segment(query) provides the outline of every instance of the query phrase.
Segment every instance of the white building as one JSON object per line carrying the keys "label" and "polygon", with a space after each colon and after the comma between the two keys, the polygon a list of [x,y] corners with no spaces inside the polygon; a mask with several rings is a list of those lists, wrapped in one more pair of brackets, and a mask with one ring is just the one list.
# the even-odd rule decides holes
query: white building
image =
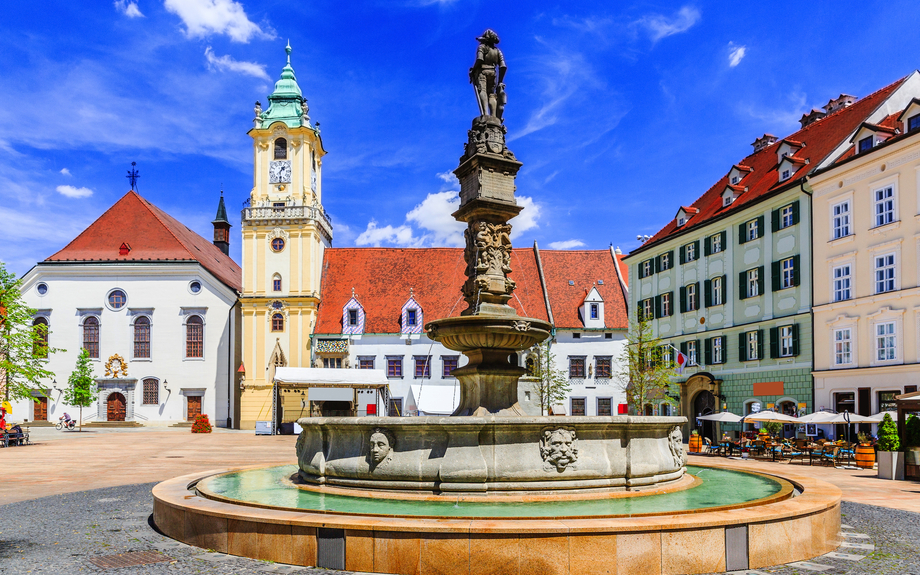
{"label": "white building", "polygon": [[14,404],[14,420],[55,421],[66,411],[75,418],[79,410],[62,402],[63,392],[82,347],[89,351],[98,388],[96,405],[83,409],[83,422],[122,421],[146,425],[165,425],[183,422],[202,412],[217,426],[233,425],[236,398],[233,390],[240,352],[238,293],[241,286],[241,269],[227,254],[230,227],[221,197],[212,244],[131,190],[62,250],[34,266],[23,278],[23,296],[27,305],[37,310],[35,322],[49,325],[49,346],[66,350],[49,356],[48,367],[55,377],[45,384],[51,389],[50,398],[35,390],[36,402],[26,400]]}

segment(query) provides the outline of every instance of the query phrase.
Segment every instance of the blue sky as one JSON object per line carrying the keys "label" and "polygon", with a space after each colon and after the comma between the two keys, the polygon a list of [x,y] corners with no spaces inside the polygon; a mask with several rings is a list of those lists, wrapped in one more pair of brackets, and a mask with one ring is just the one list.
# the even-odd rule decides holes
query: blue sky
{"label": "blue sky", "polygon": [[863,96],[920,67],[920,37],[911,30],[920,10],[916,2],[715,3],[587,2],[470,2],[462,0],[340,1],[125,0],[113,2],[6,3],[0,27],[0,258],[19,274],[61,248],[127,191],[126,170],[137,161],[141,194],[208,238],[221,186],[234,224],[231,256],[240,261],[239,211],[252,186],[252,144],[248,135],[255,100],[265,100],[284,63],[284,44],[291,39],[293,66],[329,152],[324,161],[324,203],[335,224],[334,245],[460,245],[457,229],[450,218],[457,186],[451,176],[477,108],[466,74],[475,54],[476,38],[487,26],[497,30],[508,63],[506,120],[511,148],[523,163],[517,193],[526,210],[514,221],[516,246],[607,248],[611,243],[626,252],[638,246],[636,234],[652,234],[751,151],[751,142],[766,131],[781,136],[795,131],[802,113],[843,92]]}

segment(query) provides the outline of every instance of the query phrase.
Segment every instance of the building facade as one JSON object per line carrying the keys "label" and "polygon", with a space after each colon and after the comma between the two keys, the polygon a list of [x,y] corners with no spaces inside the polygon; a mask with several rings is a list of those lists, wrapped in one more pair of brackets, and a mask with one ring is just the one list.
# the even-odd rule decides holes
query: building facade
{"label": "building facade", "polygon": [[56,422],[65,411],[75,418],[79,410],[62,402],[63,392],[81,349],[88,350],[98,391],[95,405],[83,409],[83,422],[125,421],[143,425],[168,425],[190,421],[195,415],[205,414],[218,426],[233,426],[236,419],[235,370],[240,354],[239,306],[240,268],[222,251],[223,232],[228,226],[222,197],[215,225],[215,244],[210,243],[131,190],[61,251],[34,266],[23,278],[23,297],[27,305],[37,310],[34,323],[48,327],[48,346],[65,350],[48,357],[48,368],[55,376],[45,384],[52,392],[46,397],[39,389],[32,392],[37,401],[18,401],[13,410],[17,420]]}

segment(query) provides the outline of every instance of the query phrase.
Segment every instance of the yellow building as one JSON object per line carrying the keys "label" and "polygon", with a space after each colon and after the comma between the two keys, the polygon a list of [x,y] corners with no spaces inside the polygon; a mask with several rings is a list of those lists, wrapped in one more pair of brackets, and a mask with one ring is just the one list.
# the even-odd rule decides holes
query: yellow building
{"label": "yellow building", "polygon": [[250,199],[242,214],[242,251],[243,291],[240,299],[243,318],[243,368],[245,372],[241,388],[239,421],[242,429],[253,429],[256,421],[269,421],[272,413],[272,377],[277,366],[310,367],[310,335],[314,325],[319,297],[323,251],[332,241],[332,225],[322,206],[322,159],[325,154],[318,127],[311,125],[307,103],[297,83],[290,61],[291,47],[287,45],[287,62],[269,100],[269,108],[263,112],[260,104],[256,102],[254,126],[249,133],[253,140],[254,181]]}
{"label": "yellow building", "polygon": [[920,195],[920,83],[920,74],[913,72],[872,118],[850,135],[849,149],[829,165],[821,165],[809,179],[813,190],[814,308],[814,372],[816,407],[867,415],[894,408],[894,395],[916,390],[920,375]]}

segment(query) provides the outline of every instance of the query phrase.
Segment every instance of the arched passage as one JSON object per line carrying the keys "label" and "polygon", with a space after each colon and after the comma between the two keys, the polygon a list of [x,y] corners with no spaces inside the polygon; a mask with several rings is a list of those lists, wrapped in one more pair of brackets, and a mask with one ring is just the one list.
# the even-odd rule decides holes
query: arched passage
{"label": "arched passage", "polygon": [[124,395],[118,392],[114,392],[109,394],[106,401],[107,403],[107,421],[125,421],[126,413],[126,400]]}

